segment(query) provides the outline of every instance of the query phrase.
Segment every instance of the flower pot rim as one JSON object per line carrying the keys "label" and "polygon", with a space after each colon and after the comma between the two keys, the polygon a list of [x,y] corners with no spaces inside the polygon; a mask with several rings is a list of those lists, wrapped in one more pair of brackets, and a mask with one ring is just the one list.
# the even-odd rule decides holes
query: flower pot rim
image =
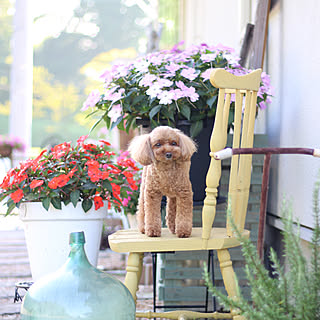
{"label": "flower pot rim", "polygon": [[106,218],[108,214],[108,201],[104,201],[104,206],[96,210],[93,206],[88,212],[84,212],[81,206],[81,202],[79,202],[75,208],[71,202],[66,207],[63,203],[62,209],[57,209],[52,206],[50,206],[48,211],[43,207],[41,202],[25,202],[20,205],[19,210],[19,216],[22,221],[45,220],[53,221],[70,220],[102,220]]}

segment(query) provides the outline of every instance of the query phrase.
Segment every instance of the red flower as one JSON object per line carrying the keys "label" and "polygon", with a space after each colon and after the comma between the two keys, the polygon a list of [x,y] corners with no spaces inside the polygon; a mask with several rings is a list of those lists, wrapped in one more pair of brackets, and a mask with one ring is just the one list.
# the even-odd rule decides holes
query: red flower
{"label": "red flower", "polygon": [[86,151],[92,151],[97,149],[97,146],[93,144],[84,144],[83,147]]}
{"label": "red flower", "polygon": [[99,162],[95,160],[89,159],[91,160],[89,160],[84,164],[86,165],[90,168],[91,167],[95,168],[99,168]]}
{"label": "red flower", "polygon": [[103,200],[101,196],[95,196],[93,200],[94,200],[95,210],[97,210],[102,207],[104,206]]}
{"label": "red flower", "polygon": [[13,203],[17,203],[23,198],[23,194],[24,195],[22,190],[20,189],[17,190],[13,193],[10,195],[11,199],[15,202]]}
{"label": "red flower", "polygon": [[43,180],[33,180],[30,185],[30,188],[33,189],[42,185],[44,182]]}
{"label": "red flower", "polygon": [[87,139],[89,135],[84,135],[80,137],[77,141],[78,146],[79,145],[82,145],[86,139]]}
{"label": "red flower", "polygon": [[112,145],[108,142],[102,139],[98,141],[101,142],[104,144],[108,146],[110,146]]}
{"label": "red flower", "polygon": [[101,171],[100,173],[99,169],[90,169],[88,170],[88,174],[90,178],[90,179],[92,182],[96,182],[100,180],[101,176]]}
{"label": "red flower", "polygon": [[53,159],[59,159],[64,156],[68,154],[71,148],[71,144],[66,142],[61,144],[54,146],[51,151],[53,155]]}
{"label": "red flower", "polygon": [[54,189],[60,187],[60,188],[66,185],[70,179],[67,174],[62,174],[62,175],[55,177],[48,183],[49,188]]}
{"label": "red flower", "polygon": [[123,175],[128,178],[132,178],[134,176],[133,173],[126,171],[125,172],[124,170]]}
{"label": "red flower", "polygon": [[45,152],[47,152],[47,151],[45,148],[35,159],[30,161],[30,163],[34,165],[37,164],[40,159]]}
{"label": "red flower", "polygon": [[75,167],[71,170],[70,171],[67,175],[69,178],[72,178],[74,174],[77,170],[77,167]]}
{"label": "red flower", "polygon": [[114,203],[117,205],[121,205],[121,200],[120,195],[121,187],[118,185],[114,183],[111,183],[112,188],[112,192],[114,197],[116,200],[114,200]]}
{"label": "red flower", "polygon": [[10,169],[7,174],[4,178],[2,184],[1,182],[0,188],[4,189],[5,190],[9,188],[11,184],[10,182],[10,178],[12,174],[11,174],[14,170],[15,169]]}

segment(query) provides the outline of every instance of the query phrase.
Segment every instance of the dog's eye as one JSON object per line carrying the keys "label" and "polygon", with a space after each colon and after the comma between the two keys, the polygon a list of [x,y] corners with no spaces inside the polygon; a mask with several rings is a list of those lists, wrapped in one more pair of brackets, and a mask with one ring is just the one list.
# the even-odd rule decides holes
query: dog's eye
{"label": "dog's eye", "polygon": [[161,143],[159,142],[155,144],[156,147],[160,147],[161,145]]}
{"label": "dog's eye", "polygon": [[177,146],[177,142],[173,141],[171,143],[172,146]]}

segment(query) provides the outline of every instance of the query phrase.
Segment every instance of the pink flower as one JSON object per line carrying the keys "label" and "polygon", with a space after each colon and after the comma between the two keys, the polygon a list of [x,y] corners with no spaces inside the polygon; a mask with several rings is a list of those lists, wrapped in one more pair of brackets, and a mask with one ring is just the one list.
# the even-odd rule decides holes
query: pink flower
{"label": "pink flower", "polygon": [[159,54],[160,53],[152,53],[147,56],[147,60],[152,64],[153,64],[157,66],[161,65],[164,60],[165,57],[164,56]]}
{"label": "pink flower", "polygon": [[118,118],[122,115],[122,108],[120,104],[116,104],[118,105],[113,105],[113,106],[109,112],[108,113],[109,118],[110,116],[111,122],[116,122]]}
{"label": "pink flower", "polygon": [[113,88],[106,91],[104,95],[104,99],[108,100],[113,102],[113,103],[123,98],[122,94],[123,95],[125,91],[125,89],[124,88],[120,88],[116,93],[115,91],[119,88],[117,87],[113,87]]}
{"label": "pink flower", "polygon": [[158,78],[154,75],[150,74],[146,74],[140,81],[139,84],[141,86],[148,87],[146,86],[151,86],[153,82],[154,81]]}
{"label": "pink flower", "polygon": [[259,104],[259,105],[262,111],[263,110],[267,108],[267,107],[265,103],[263,102],[265,101],[261,101]]}
{"label": "pink flower", "polygon": [[122,205],[126,207],[128,206],[129,202],[131,199],[129,196],[128,198],[124,198],[122,201]]}
{"label": "pink flower", "polygon": [[91,92],[86,100],[83,104],[83,108],[82,106],[81,111],[85,111],[86,110],[90,107],[94,107],[96,104],[100,99],[100,94],[99,90],[96,89]]}
{"label": "pink flower", "polygon": [[146,92],[147,96],[148,95],[152,98],[156,98],[158,94],[162,93],[161,92],[161,88],[157,84],[153,84]]}
{"label": "pink flower", "polygon": [[173,84],[174,83],[170,80],[164,79],[159,78],[154,84],[158,86],[159,88],[168,87],[172,86]]}
{"label": "pink flower", "polygon": [[156,96],[160,99],[159,104],[163,104],[165,105],[173,103],[172,102],[173,97],[174,99],[174,90],[169,91],[163,90],[165,91],[162,91]]}
{"label": "pink flower", "polygon": [[106,87],[107,86],[113,81],[113,73],[109,70],[105,70],[100,76],[99,78],[104,81]]}
{"label": "pink flower", "polygon": [[183,91],[179,89],[174,89],[173,92],[173,100],[177,100],[183,97],[184,97]]}
{"label": "pink flower", "polygon": [[169,72],[165,75],[166,77],[171,76],[175,76],[175,72],[180,69],[182,68],[182,66],[173,62],[169,62],[171,63],[169,65],[165,65],[165,67],[168,71]]}
{"label": "pink flower", "polygon": [[128,73],[128,71],[130,67],[129,65],[121,64],[119,64],[116,69],[117,75],[117,77],[125,77]]}
{"label": "pink flower", "polygon": [[210,79],[210,75],[213,69],[208,69],[202,73],[201,76],[204,80],[205,81],[209,80]]}
{"label": "pink flower", "polygon": [[217,56],[217,51],[216,53],[206,54],[202,54],[200,58],[203,62],[209,62],[214,61]]}
{"label": "pink flower", "polygon": [[182,91],[184,97],[189,97],[192,102],[194,102],[198,100],[199,98],[199,94],[197,94],[195,89],[194,87],[190,87],[190,88],[185,85],[182,81],[179,81],[175,82],[176,86]]}
{"label": "pink flower", "polygon": [[181,75],[189,80],[194,80],[197,76],[196,70],[194,68],[190,68],[188,67],[186,68],[181,71]]}
{"label": "pink flower", "polygon": [[150,63],[151,62],[145,61],[142,59],[138,60],[134,65],[134,67],[135,67],[137,71],[144,72],[148,72],[148,67]]}

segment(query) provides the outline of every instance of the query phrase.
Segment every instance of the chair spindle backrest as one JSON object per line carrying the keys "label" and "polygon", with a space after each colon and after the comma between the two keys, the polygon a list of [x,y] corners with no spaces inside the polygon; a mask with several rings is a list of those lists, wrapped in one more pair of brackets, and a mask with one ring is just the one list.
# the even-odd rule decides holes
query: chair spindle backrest
{"label": "chair spindle backrest", "polygon": [[[213,153],[225,148],[227,142],[228,126],[228,121],[230,112],[234,112],[233,148],[243,147],[244,148],[253,146],[254,127],[256,113],[257,93],[259,89],[261,78],[261,69],[257,69],[249,74],[242,76],[236,76],[223,69],[215,69],[211,74],[210,80],[213,86],[219,88],[219,93],[215,120],[210,143],[210,153],[211,159],[206,181],[206,196],[202,213],[203,231],[202,237],[204,241],[209,238],[216,211],[216,201],[221,173],[221,161],[213,158]],[[239,230],[243,230],[245,221],[250,188],[252,155],[236,155],[232,157],[229,184],[229,198],[231,201],[232,218]],[[227,229],[228,235],[232,236],[232,229],[229,221],[227,221]]]}

